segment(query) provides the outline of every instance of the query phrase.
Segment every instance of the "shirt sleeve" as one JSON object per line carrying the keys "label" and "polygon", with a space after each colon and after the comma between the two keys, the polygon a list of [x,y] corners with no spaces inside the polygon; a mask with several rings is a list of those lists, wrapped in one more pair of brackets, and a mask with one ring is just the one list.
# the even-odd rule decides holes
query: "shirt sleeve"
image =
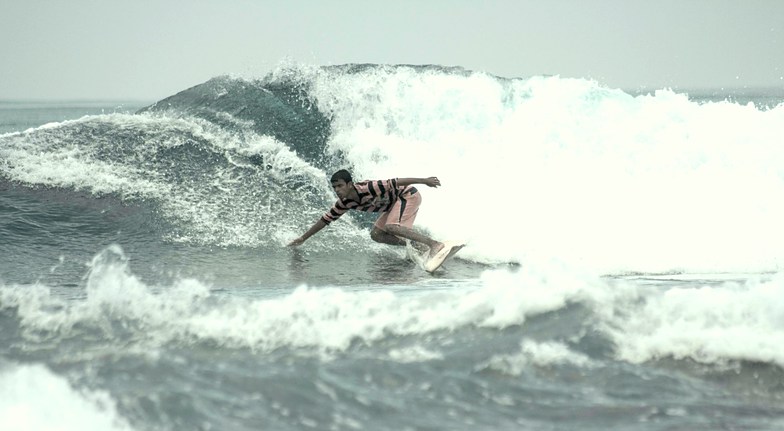
{"label": "shirt sleeve", "polygon": [[321,220],[328,224],[336,220],[341,217],[344,213],[348,211],[348,208],[346,207],[338,200],[329,211],[328,211],[322,216]]}

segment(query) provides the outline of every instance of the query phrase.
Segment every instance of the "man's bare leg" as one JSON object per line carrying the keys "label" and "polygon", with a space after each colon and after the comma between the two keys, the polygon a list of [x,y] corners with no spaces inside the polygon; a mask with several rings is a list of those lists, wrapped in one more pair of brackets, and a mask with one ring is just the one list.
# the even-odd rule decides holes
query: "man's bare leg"
{"label": "man's bare leg", "polygon": [[378,228],[374,227],[370,234],[371,238],[372,239],[377,242],[397,246],[404,246],[407,242],[405,240],[397,236],[390,234],[385,231]]}
{"label": "man's bare leg", "polygon": [[429,246],[431,257],[438,253],[444,246],[443,243],[434,240],[407,227],[399,225],[387,225],[384,230],[375,227],[371,233],[371,238],[378,242],[394,245],[405,245],[403,238]]}

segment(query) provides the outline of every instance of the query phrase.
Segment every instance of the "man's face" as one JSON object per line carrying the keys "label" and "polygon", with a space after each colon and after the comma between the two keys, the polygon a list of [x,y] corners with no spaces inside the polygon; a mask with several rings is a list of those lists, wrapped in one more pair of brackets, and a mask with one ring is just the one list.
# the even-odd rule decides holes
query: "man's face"
{"label": "man's face", "polygon": [[353,182],[345,182],[342,178],[332,183],[332,187],[336,194],[340,199],[346,199],[349,195],[350,192],[353,188]]}

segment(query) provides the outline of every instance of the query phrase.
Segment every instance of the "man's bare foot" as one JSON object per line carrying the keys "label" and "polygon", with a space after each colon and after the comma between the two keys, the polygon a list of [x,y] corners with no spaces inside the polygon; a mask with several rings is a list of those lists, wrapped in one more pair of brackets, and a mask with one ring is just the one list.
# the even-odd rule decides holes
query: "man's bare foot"
{"label": "man's bare foot", "polygon": [[434,246],[430,248],[430,258],[434,257],[437,253],[443,249],[445,245],[444,244],[440,242],[436,242]]}

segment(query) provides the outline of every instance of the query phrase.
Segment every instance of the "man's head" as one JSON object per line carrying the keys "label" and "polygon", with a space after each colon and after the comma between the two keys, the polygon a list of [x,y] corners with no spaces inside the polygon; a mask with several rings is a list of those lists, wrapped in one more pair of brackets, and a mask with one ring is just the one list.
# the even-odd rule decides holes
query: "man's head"
{"label": "man's head", "polygon": [[331,178],[331,182],[333,189],[338,197],[341,199],[346,199],[353,188],[353,182],[351,174],[347,170],[343,169],[334,173]]}
{"label": "man's head", "polygon": [[339,180],[342,180],[347,183],[353,181],[352,177],[350,172],[344,169],[341,169],[333,174],[331,178],[331,183],[334,183]]}

